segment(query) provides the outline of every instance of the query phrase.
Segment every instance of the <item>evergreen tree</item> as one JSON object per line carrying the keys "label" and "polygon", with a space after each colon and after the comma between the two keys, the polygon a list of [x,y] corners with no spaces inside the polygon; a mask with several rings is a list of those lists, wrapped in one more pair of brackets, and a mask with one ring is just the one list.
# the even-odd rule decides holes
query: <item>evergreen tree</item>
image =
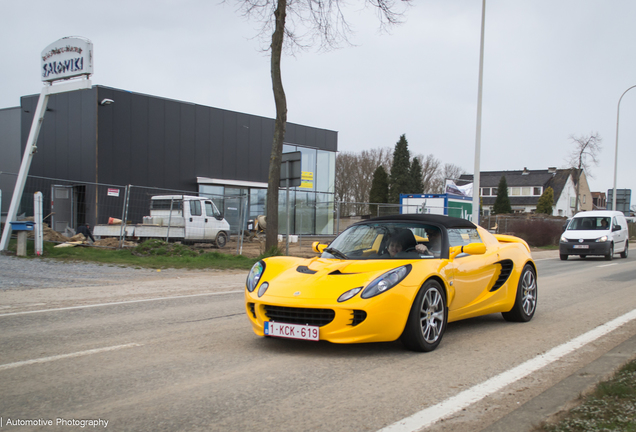
{"label": "evergreen tree", "polygon": [[[382,166],[378,166],[374,172],[369,197],[369,202],[374,203],[388,203],[389,197],[389,181],[388,176],[385,170]],[[378,214],[378,206],[373,204],[369,206],[371,215],[376,217]]]}
{"label": "evergreen tree", "polygon": [[410,178],[410,154],[408,148],[408,143],[403,133],[396,145],[395,145],[389,183],[389,203],[399,203],[400,195],[402,193],[407,193],[411,183]]}
{"label": "evergreen tree", "polygon": [[423,173],[422,166],[418,158],[414,156],[409,172],[411,184],[407,193],[416,194],[423,194],[424,190],[423,179]]}
{"label": "evergreen tree", "polygon": [[507,183],[505,176],[502,176],[499,183],[497,197],[494,204],[493,209],[493,214],[505,214],[512,213],[510,201],[508,194],[508,190]]}
{"label": "evergreen tree", "polygon": [[549,187],[544,190],[544,191],[538,201],[536,211],[537,214],[543,214],[552,215],[553,211],[554,193],[553,188]]}

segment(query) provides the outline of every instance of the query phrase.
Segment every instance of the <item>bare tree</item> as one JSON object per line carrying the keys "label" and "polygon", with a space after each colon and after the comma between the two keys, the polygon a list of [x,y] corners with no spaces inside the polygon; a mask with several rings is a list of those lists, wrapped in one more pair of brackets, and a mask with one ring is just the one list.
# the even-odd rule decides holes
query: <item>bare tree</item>
{"label": "bare tree", "polygon": [[[344,0],[236,0],[245,16],[255,18],[263,23],[259,35],[269,38],[271,34],[271,41],[267,49],[271,52],[270,66],[273,91],[276,109],[276,117],[269,171],[267,198],[267,218],[266,249],[277,246],[278,226],[278,195],[282,149],[287,119],[287,104],[281,76],[281,60],[283,49],[307,48],[318,44],[320,50],[328,50],[336,47],[342,42],[347,43],[351,31],[343,12]],[[407,4],[411,0],[359,0],[366,6],[372,6],[377,12],[381,28],[386,28],[400,22],[403,13],[398,10],[398,4]]]}
{"label": "bare tree", "polygon": [[426,156],[420,155],[415,156],[419,159],[422,166],[423,177],[424,193],[437,193],[440,162],[439,159],[430,154]]}
{"label": "bare tree", "polygon": [[569,167],[573,169],[573,176],[576,182],[575,214],[578,212],[580,196],[580,179],[583,169],[590,178],[591,176],[591,166],[597,166],[599,162],[598,155],[602,148],[602,139],[597,132],[593,132],[588,135],[583,135],[579,136],[571,135],[570,139],[574,146],[568,160]]}

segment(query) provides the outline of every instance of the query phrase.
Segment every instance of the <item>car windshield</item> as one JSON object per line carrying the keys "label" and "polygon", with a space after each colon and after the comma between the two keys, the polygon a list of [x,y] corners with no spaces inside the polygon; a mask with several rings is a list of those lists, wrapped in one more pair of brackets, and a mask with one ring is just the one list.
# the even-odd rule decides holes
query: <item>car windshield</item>
{"label": "car windshield", "polygon": [[426,259],[439,258],[441,251],[442,233],[439,227],[415,223],[403,223],[379,222],[352,226],[339,235],[323,252],[322,258],[331,258],[357,260],[364,259]]}
{"label": "car windshield", "polygon": [[567,228],[568,231],[573,230],[606,230],[610,228],[611,222],[611,217],[578,217],[572,219],[569,224]]}

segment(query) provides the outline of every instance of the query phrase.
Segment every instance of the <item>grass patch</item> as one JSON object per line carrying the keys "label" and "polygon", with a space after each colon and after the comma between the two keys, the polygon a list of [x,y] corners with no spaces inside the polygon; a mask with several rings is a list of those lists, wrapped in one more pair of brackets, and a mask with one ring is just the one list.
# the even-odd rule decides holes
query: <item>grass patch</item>
{"label": "grass patch", "polygon": [[567,416],[555,425],[547,425],[536,432],[608,432],[612,431],[621,432],[636,432],[636,360],[629,363],[622,368],[608,381],[599,384],[594,392],[584,399],[583,403],[570,411]]}
{"label": "grass patch", "polygon": [[[193,248],[177,243],[169,243],[159,240],[148,240],[134,248],[120,249],[111,249],[81,246],[61,248],[56,248],[54,243],[44,242],[44,256],[63,261],[80,261],[113,265],[119,265],[137,268],[153,268],[157,269],[172,268],[199,269],[240,269],[249,270],[256,261],[261,258],[249,258],[239,255],[224,254],[216,251],[208,251]],[[33,241],[27,241],[27,258],[35,258]],[[16,241],[12,240],[9,246],[9,250],[16,251]]]}

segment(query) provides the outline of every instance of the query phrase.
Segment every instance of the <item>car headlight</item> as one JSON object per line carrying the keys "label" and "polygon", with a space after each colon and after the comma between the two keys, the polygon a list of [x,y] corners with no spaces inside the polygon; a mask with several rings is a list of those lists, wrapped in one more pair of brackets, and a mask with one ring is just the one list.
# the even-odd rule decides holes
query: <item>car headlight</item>
{"label": "car headlight", "polygon": [[399,283],[408,275],[412,268],[411,264],[409,264],[390,271],[377,278],[366,287],[361,295],[362,298],[367,299],[382,293],[393,287]]}
{"label": "car headlight", "polygon": [[264,272],[266,266],[265,265],[264,261],[260,261],[255,263],[249,273],[247,279],[246,283],[246,287],[249,292],[253,292],[259,282],[261,277]]}
{"label": "car headlight", "polygon": [[597,239],[596,238],[596,242],[605,242],[609,239],[608,238],[606,235],[601,237]]}
{"label": "car headlight", "polygon": [[341,295],[337,300],[339,302],[343,302],[349,300],[362,290],[362,287],[358,287],[353,289],[349,290]]}
{"label": "car headlight", "polygon": [[564,236],[562,236],[560,240],[561,243],[567,243],[568,241],[568,239]]}
{"label": "car headlight", "polygon": [[268,282],[263,282],[259,288],[258,291],[258,296],[259,298],[262,297],[267,290],[269,286]]}

